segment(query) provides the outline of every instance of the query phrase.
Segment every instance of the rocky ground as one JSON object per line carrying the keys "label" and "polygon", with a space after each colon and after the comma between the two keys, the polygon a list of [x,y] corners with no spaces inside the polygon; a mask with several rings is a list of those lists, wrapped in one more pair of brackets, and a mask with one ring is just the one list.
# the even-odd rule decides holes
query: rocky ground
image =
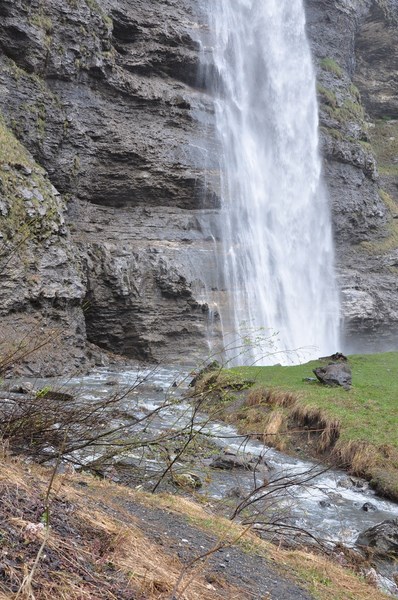
{"label": "rocky ground", "polygon": [[148,600],[177,598],[181,600],[252,599],[290,600],[294,598],[326,600],[362,600],[365,596],[371,600],[382,600],[385,596],[348,570],[324,557],[305,551],[285,551],[265,543],[252,533],[213,514],[210,509],[175,495],[147,495],[128,488],[82,474],[69,472],[51,479],[51,471],[11,458],[3,453],[1,457],[0,487],[2,496],[0,515],[2,542],[0,553],[0,597],[4,600],[11,600],[20,588],[20,597],[59,598],[95,600],[100,597],[105,599]]}

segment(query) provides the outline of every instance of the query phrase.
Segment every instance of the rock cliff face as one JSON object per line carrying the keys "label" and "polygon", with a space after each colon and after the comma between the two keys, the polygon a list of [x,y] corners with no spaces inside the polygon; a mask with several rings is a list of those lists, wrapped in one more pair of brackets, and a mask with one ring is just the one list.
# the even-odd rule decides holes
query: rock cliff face
{"label": "rock cliff face", "polygon": [[[392,131],[395,127],[396,109],[394,105],[397,86],[395,57],[396,51],[398,4],[395,0],[324,0],[320,2],[307,0],[308,28],[318,66],[318,86],[322,148],[325,159],[325,173],[332,200],[336,243],[337,265],[340,279],[345,335],[345,347],[347,351],[358,351],[384,349],[396,347],[395,339],[398,325],[397,265],[397,178],[398,170],[390,170],[390,178],[385,177],[383,146],[386,136],[385,119]],[[398,146],[390,151],[390,160],[397,159]]]}
{"label": "rock cliff face", "polygon": [[[67,369],[85,359],[87,341],[130,357],[162,361],[207,353],[208,310],[206,290],[216,285],[212,238],[218,210],[217,173],[208,166],[212,164],[212,105],[200,73],[200,38],[207,27],[196,0],[19,0],[0,0],[0,112],[4,115],[3,133],[19,152],[0,154],[2,231],[7,243],[3,254],[13,258],[2,273],[1,309],[4,319],[29,326],[32,319],[45,331],[60,330],[65,353],[51,365],[54,370]],[[308,30],[318,66],[322,140],[326,174],[332,196],[339,268],[347,333],[356,335],[361,345],[369,332],[398,325],[397,275],[398,241],[394,220],[397,189],[394,137],[396,111],[395,63],[390,54],[396,51],[395,0],[307,0]],[[16,241],[24,236],[24,259],[14,250]],[[40,225],[24,234],[20,224],[32,221]],[[22,207],[16,218],[11,216],[11,203]],[[382,154],[386,138],[392,147],[387,158]],[[37,227],[52,231],[44,237]]]}
{"label": "rock cliff face", "polygon": [[[0,107],[8,125],[46,171],[51,182],[63,197],[71,264],[79,263],[79,300],[59,305],[63,282],[50,276],[53,292],[51,303],[56,313],[69,320],[75,319],[77,309],[82,336],[102,347],[131,357],[162,360],[204,351],[208,307],[195,290],[200,288],[196,281],[195,266],[206,246],[200,215],[217,207],[217,197],[205,184],[202,134],[194,115],[200,92],[197,33],[198,23],[189,2],[97,2],[90,0],[21,1],[1,0],[0,5]],[[39,301],[33,293],[26,301],[38,316],[43,312],[45,302],[40,291]],[[54,253],[63,245],[53,239]]]}

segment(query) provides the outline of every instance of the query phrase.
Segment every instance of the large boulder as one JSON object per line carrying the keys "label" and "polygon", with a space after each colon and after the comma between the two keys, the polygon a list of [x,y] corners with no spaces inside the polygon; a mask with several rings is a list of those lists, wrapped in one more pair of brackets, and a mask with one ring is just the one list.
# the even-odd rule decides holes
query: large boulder
{"label": "large boulder", "polygon": [[324,367],[320,367],[313,370],[313,371],[317,378],[320,382],[326,385],[335,386],[341,386],[345,389],[349,389],[351,385],[352,381],[352,375],[350,367],[346,364],[342,363],[332,363]]}
{"label": "large boulder", "polygon": [[356,541],[357,546],[362,546],[369,547],[375,550],[378,554],[398,556],[398,518],[384,521],[366,530],[360,534]]}

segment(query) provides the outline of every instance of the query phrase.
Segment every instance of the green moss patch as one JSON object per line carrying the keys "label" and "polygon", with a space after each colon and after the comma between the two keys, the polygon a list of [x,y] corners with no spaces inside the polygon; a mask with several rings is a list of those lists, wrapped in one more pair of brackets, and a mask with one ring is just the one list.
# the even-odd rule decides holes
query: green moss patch
{"label": "green moss patch", "polygon": [[361,247],[367,250],[372,254],[377,253],[383,254],[384,253],[395,250],[398,246],[398,205],[388,193],[384,190],[379,190],[379,195],[387,209],[388,221],[386,228],[387,235],[383,238],[377,241],[367,242],[362,242]]}
{"label": "green moss patch", "polygon": [[339,78],[343,78],[343,71],[339,64],[333,59],[328,57],[326,57],[320,61],[320,64],[321,68],[336,75]]}
{"label": "green moss patch", "polygon": [[57,232],[62,223],[62,202],[54,195],[54,191],[43,170],[35,162],[28,152],[7,127],[2,117],[0,115],[0,195],[2,202],[0,217],[0,230],[3,235],[3,241],[9,241],[15,246],[23,242],[43,240]]}
{"label": "green moss patch", "polygon": [[381,174],[398,176],[398,120],[388,120],[380,119],[375,122],[374,126],[370,131],[371,142],[377,157],[379,165],[379,170]]}

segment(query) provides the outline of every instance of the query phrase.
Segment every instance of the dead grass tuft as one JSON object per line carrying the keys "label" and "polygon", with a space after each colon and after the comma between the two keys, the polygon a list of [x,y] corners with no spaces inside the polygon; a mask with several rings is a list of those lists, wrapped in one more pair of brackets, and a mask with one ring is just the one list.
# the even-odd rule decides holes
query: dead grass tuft
{"label": "dead grass tuft", "polygon": [[[47,537],[45,528],[41,526],[45,496],[51,471],[34,465],[27,465],[9,457],[4,452],[1,458],[0,493],[2,500],[0,515],[0,525],[2,533],[2,549],[7,549],[2,561],[2,578],[0,582],[0,598],[6,600],[36,600],[122,600],[141,598],[148,600],[161,600],[169,598],[183,570],[183,565],[178,557],[150,539],[143,533],[130,513],[117,510],[112,502],[112,492],[120,491],[128,499],[128,489],[97,481],[81,474],[56,476],[51,494],[50,513],[50,531]],[[189,573],[189,585],[178,593],[179,600],[217,600],[224,597],[237,599],[245,597],[242,592],[221,579],[215,587],[209,585],[202,571]],[[46,543],[31,585],[17,594],[23,580],[29,574],[43,539]],[[77,478],[90,486],[80,490],[76,484]],[[91,491],[98,491],[97,498]],[[180,505],[183,509],[186,505],[181,501]]]}
{"label": "dead grass tuft", "polygon": [[264,405],[280,407],[292,407],[297,402],[298,396],[291,392],[282,390],[268,389],[261,387],[256,387],[248,393],[246,401],[246,406],[251,407],[260,405]]}
{"label": "dead grass tuft", "polygon": [[269,414],[267,423],[262,436],[264,444],[269,445],[270,443],[276,448],[281,451],[285,450],[288,441],[287,436],[287,426],[286,415],[281,410],[275,409]]}
{"label": "dead grass tuft", "polygon": [[306,428],[309,436],[316,437],[316,445],[317,451],[322,453],[333,448],[340,436],[341,425],[339,419],[332,419],[326,415],[319,409],[302,405],[296,405],[291,412],[291,419],[295,425]]}
{"label": "dead grass tuft", "polygon": [[343,466],[350,469],[353,474],[360,476],[366,476],[378,463],[380,459],[380,453],[377,447],[374,446],[367,442],[351,441],[337,444],[332,453],[336,460]]}

